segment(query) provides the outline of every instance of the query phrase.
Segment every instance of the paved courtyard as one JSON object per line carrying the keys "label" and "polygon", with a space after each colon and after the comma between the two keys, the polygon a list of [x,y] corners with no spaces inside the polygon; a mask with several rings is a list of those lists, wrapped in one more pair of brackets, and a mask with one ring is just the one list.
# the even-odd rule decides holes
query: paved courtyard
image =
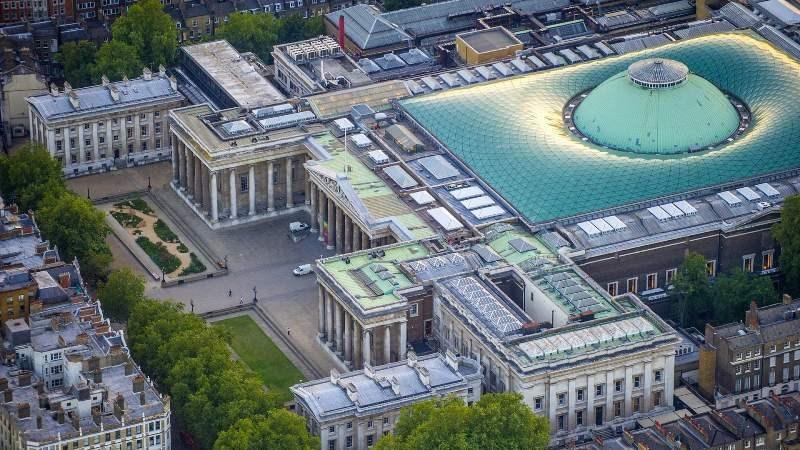
{"label": "paved courtyard", "polygon": [[[201,244],[221,259],[228,256],[228,275],[162,289],[158,283],[148,279],[147,294],[153,298],[172,299],[184,303],[188,310],[190,302],[194,301],[195,313],[201,313],[237,305],[242,297],[246,303],[253,301],[253,287],[257,289],[258,305],[282,330],[282,336],[269,335],[275,341],[288,339],[313,362],[319,372],[325,374],[334,366],[334,361],[316,342],[318,313],[317,292],[313,274],[300,277],[294,276],[291,272],[296,265],[313,262],[317,257],[332,255],[312,234],[295,244],[288,236],[288,223],[294,220],[308,220],[307,212],[219,231],[212,231],[172,192],[168,184],[171,168],[168,163],[68,180],[68,185],[77,192],[88,187],[100,197],[126,192],[122,185],[127,183],[129,191],[141,189],[142,180],[147,187],[147,174],[151,175],[152,194],[164,209],[175,218],[180,218],[184,234],[196,243]],[[141,273],[145,273],[123,246],[111,238],[111,246],[115,256],[115,265],[129,265]],[[284,333],[291,328],[291,337]]]}

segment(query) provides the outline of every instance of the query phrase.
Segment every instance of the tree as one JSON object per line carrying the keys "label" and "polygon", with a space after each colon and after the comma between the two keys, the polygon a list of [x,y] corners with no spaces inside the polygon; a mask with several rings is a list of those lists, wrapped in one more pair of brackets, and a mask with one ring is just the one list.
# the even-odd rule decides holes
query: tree
{"label": "tree", "polygon": [[127,321],[131,310],[136,304],[145,299],[144,292],[145,288],[144,279],[136,274],[129,268],[122,268],[111,272],[106,282],[100,284],[97,293],[97,297],[101,302],[105,313],[112,318],[119,321]]}
{"label": "tree", "polygon": [[265,416],[261,415],[241,419],[231,428],[220,434],[213,448],[215,450],[258,450],[267,448],[278,450],[308,450],[319,449],[319,439],[311,436],[307,433],[304,421],[301,417],[282,409],[277,409],[270,412]]}
{"label": "tree", "polygon": [[12,201],[18,205],[22,211],[36,210],[44,198],[51,194],[57,195],[65,191],[61,165],[56,161],[42,145],[29,143],[18,150],[10,157],[0,156],[0,191],[4,196],[7,202]]}
{"label": "tree", "polygon": [[384,0],[383,5],[385,11],[391,11],[419,6],[423,3],[423,0]]}
{"label": "tree", "polygon": [[304,20],[304,38],[308,39],[320,36],[325,34],[325,30],[324,23],[322,15],[318,15]]}
{"label": "tree", "polygon": [[420,402],[403,409],[394,430],[394,435],[381,438],[376,448],[382,450],[454,449],[473,450],[494,449],[499,450],[534,449],[545,448],[549,441],[549,425],[545,418],[534,414],[529,407],[522,402],[522,396],[518,394],[505,393],[503,394],[486,394],[474,405],[467,407],[460,398],[450,397]]}
{"label": "tree", "polygon": [[57,246],[62,260],[69,261],[77,257],[81,265],[82,273],[89,281],[96,281],[104,278],[112,258],[109,248],[105,240],[108,230],[103,213],[94,208],[90,202],[69,192],[63,191],[47,195],[41,203],[36,217],[40,229],[45,238],[49,240],[51,244]]}
{"label": "tree", "polygon": [[134,46],[117,40],[113,40],[102,45],[96,55],[95,63],[92,69],[93,76],[98,79],[105,75],[112,81],[122,80],[125,75],[132,78],[139,74],[144,69],[137,50]]}
{"label": "tree", "polygon": [[704,257],[697,253],[689,252],[679,267],[673,282],[675,293],[678,297],[678,321],[682,327],[686,326],[687,315],[690,309],[695,317],[701,316],[707,312],[710,297],[708,277],[706,270],[706,262]]}
{"label": "tree", "polygon": [[94,77],[91,68],[94,64],[97,51],[97,47],[93,42],[82,40],[77,42],[69,42],[64,44],[59,48],[59,52],[55,54],[55,59],[63,66],[64,74],[64,78],[75,88],[88,86],[94,84]]}
{"label": "tree", "polygon": [[760,306],[773,303],[778,299],[771,280],[767,277],[753,276],[737,268],[729,273],[718,276],[711,287],[711,302],[713,313],[713,321],[717,324],[725,324],[741,320],[753,300]]}
{"label": "tree", "polygon": [[240,52],[250,52],[254,53],[267,63],[271,61],[271,52],[273,45],[277,44],[281,27],[280,22],[269,14],[253,14],[238,12],[231,15],[228,22],[223,24],[215,33],[217,38],[226,40]]}
{"label": "tree", "polygon": [[774,225],[772,229],[772,234],[780,246],[780,256],[779,258],[780,266],[785,278],[785,290],[794,296],[800,296],[800,196],[794,195],[785,198],[781,211],[780,222]]}
{"label": "tree", "polygon": [[[147,65],[154,68],[160,65],[169,66],[173,61],[177,47],[177,31],[171,17],[163,11],[163,6],[159,0],[142,0],[129,7],[125,15],[118,18],[112,26],[113,42],[123,43],[134,47],[141,61]],[[141,70],[141,63],[138,68]]]}

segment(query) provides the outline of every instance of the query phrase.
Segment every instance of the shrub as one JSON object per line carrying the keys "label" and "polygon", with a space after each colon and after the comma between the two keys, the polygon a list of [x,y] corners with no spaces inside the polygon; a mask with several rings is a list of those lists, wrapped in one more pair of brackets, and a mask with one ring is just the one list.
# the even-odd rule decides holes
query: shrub
{"label": "shrub", "polygon": [[114,206],[119,207],[129,207],[136,210],[149,215],[153,214],[153,210],[149,206],[146,201],[138,197],[132,199],[121,202],[115,203]]}
{"label": "shrub", "polygon": [[176,256],[171,254],[162,242],[154,243],[148,237],[141,236],[136,239],[137,244],[141,247],[154,263],[166,273],[172,273],[182,264]]}
{"label": "shrub", "polygon": [[184,244],[181,242],[180,241],[177,247],[178,252],[183,253],[188,253],[189,251],[188,247]]}
{"label": "shrub", "polygon": [[189,265],[181,271],[180,276],[183,276],[197,273],[201,273],[205,271],[206,267],[194,253],[190,253],[190,259],[191,261]]}
{"label": "shrub", "polygon": [[162,241],[171,243],[180,242],[177,236],[161,219],[157,219],[153,225],[153,229],[155,233]]}
{"label": "shrub", "polygon": [[114,219],[124,227],[129,228],[136,228],[141,224],[142,220],[141,218],[135,215],[119,211],[113,211],[110,213]]}

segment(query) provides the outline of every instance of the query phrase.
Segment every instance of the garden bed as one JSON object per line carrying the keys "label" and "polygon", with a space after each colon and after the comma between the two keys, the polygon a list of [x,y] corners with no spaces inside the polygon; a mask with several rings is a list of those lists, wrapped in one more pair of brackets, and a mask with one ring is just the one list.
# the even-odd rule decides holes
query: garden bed
{"label": "garden bed", "polygon": [[181,260],[170,252],[162,242],[153,242],[148,238],[144,236],[141,236],[136,239],[136,242],[159,268],[160,268],[166,273],[171,273],[178,269],[181,265]]}

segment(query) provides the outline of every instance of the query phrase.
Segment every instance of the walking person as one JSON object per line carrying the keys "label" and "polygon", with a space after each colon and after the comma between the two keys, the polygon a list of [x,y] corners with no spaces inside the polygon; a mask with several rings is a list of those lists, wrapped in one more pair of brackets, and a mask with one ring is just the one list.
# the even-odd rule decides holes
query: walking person
{"label": "walking person", "polygon": [[231,297],[232,295],[232,290],[229,290],[228,296]]}
{"label": "walking person", "polygon": [[242,305],[243,303],[243,297],[244,296],[240,297],[240,301],[239,304]]}
{"label": "walking person", "polygon": [[291,329],[289,328],[287,328],[287,335],[290,336],[291,336]]}
{"label": "walking person", "polygon": [[193,299],[190,299],[191,314],[192,313],[194,313],[194,304]]}

